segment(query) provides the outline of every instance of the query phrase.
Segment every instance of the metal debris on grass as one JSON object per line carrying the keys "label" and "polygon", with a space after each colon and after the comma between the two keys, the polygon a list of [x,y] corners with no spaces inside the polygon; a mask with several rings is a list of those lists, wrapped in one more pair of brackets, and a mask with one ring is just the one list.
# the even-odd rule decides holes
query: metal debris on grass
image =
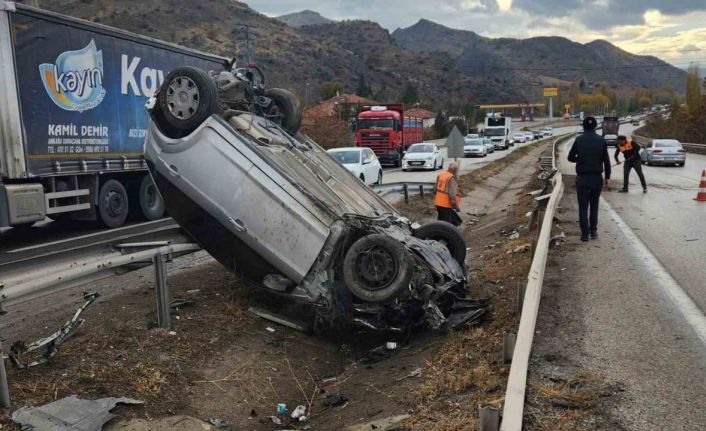
{"label": "metal debris on grass", "polygon": [[18,424],[22,425],[23,429],[49,431],[102,431],[103,425],[116,416],[109,412],[119,404],[142,404],[142,401],[126,398],[116,398],[112,397],[93,400],[84,400],[73,395],[39,407],[24,407],[14,412],[11,419]]}
{"label": "metal debris on grass", "polygon": [[36,341],[28,345],[21,341],[17,341],[11,345],[8,356],[11,361],[16,367],[21,369],[33,367],[48,362],[58,351],[58,346],[74,335],[84,322],[84,319],[79,318],[82,313],[99,297],[99,294],[94,292],[86,292],[84,295],[84,302],[77,310],[74,314],[58,331],[47,337]]}

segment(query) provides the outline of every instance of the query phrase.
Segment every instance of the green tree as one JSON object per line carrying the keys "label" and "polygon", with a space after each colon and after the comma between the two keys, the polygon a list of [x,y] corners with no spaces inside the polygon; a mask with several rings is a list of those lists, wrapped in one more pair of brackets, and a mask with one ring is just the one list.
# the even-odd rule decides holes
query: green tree
{"label": "green tree", "polygon": [[364,74],[360,74],[358,78],[358,85],[356,90],[356,94],[361,97],[367,98],[371,97],[373,93],[371,88],[367,85]]}
{"label": "green tree", "polygon": [[418,96],[416,87],[409,82],[405,87],[401,96],[401,100],[405,105],[409,105],[413,104],[418,101]]}
{"label": "green tree", "polygon": [[320,88],[320,95],[322,100],[326,100],[331,98],[339,94],[343,91],[344,87],[343,83],[339,81],[326,81],[321,83]]}
{"label": "green tree", "polygon": [[448,136],[450,129],[448,118],[442,111],[439,111],[436,116],[434,125],[434,129],[436,136],[440,137],[444,137]]}
{"label": "green tree", "polygon": [[688,73],[686,79],[686,104],[687,112],[693,114],[700,111],[702,103],[703,103],[701,95],[701,84],[699,74],[699,67],[698,63],[691,63],[688,69]]}

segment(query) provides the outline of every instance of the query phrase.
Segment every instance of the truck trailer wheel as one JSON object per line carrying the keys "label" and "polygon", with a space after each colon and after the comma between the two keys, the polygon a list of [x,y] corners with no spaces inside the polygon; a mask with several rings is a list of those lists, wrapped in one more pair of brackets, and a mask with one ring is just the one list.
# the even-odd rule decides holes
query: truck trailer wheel
{"label": "truck trailer wheel", "polygon": [[413,235],[417,238],[422,239],[435,240],[440,242],[446,246],[452,256],[459,264],[463,269],[467,252],[466,244],[460,229],[452,224],[442,221],[434,221],[426,224],[414,231]]}
{"label": "truck trailer wheel", "polygon": [[394,299],[409,287],[412,276],[412,259],[402,243],[386,235],[380,234],[371,234],[358,239],[349,249],[346,253],[343,264],[343,277],[345,283],[353,295],[362,300],[370,302],[386,302]]}
{"label": "truck trailer wheel", "polygon": [[[209,117],[213,114],[219,112],[217,89],[211,77],[204,71],[195,67],[186,66],[177,68],[168,74],[157,95],[157,107],[158,113],[153,114],[153,118],[162,132],[173,138],[178,138],[190,133]],[[162,120],[165,124],[159,124]]]}
{"label": "truck trailer wheel", "polygon": [[295,135],[301,127],[302,119],[302,111],[300,103],[297,97],[288,90],[280,88],[272,88],[265,91],[265,96],[271,99],[272,103],[267,113],[270,116],[283,128],[288,131],[291,135]]}
{"label": "truck trailer wheel", "polygon": [[128,196],[125,188],[118,180],[108,180],[100,188],[98,196],[98,209],[99,221],[107,227],[112,228],[118,227],[124,224],[128,214]]}
{"label": "truck trailer wheel", "polygon": [[144,176],[140,184],[139,191],[139,203],[142,214],[146,220],[152,221],[162,218],[165,212],[165,205],[162,198],[157,189],[150,175],[149,174]]}

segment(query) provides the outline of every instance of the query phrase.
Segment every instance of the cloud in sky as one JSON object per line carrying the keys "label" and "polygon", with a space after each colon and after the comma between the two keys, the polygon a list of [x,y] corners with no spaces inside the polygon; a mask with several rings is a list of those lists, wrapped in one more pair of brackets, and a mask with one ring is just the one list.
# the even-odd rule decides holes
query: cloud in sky
{"label": "cloud in sky", "polygon": [[270,16],[275,16],[306,9],[314,10],[331,19],[363,19],[375,21],[392,32],[395,28],[410,26],[423,17],[449,27],[473,31],[487,37],[510,37],[521,38],[552,35],[563,36],[578,42],[586,42],[597,39],[605,39],[630,52],[654,55],[680,66],[697,59],[706,65],[706,0],[438,0],[427,2],[411,2],[407,0],[368,0],[364,2],[353,2],[345,0],[244,0],[253,8]]}

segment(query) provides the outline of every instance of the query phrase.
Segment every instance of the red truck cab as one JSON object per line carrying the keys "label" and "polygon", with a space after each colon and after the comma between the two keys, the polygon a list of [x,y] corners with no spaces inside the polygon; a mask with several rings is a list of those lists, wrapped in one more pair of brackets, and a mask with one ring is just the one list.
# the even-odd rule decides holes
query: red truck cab
{"label": "red truck cab", "polygon": [[421,118],[404,116],[403,104],[389,104],[387,105],[363,105],[356,121],[356,146],[371,148],[378,158],[381,164],[392,164],[397,167],[401,166],[402,157],[405,150],[412,144],[422,142],[423,138],[423,127]]}

